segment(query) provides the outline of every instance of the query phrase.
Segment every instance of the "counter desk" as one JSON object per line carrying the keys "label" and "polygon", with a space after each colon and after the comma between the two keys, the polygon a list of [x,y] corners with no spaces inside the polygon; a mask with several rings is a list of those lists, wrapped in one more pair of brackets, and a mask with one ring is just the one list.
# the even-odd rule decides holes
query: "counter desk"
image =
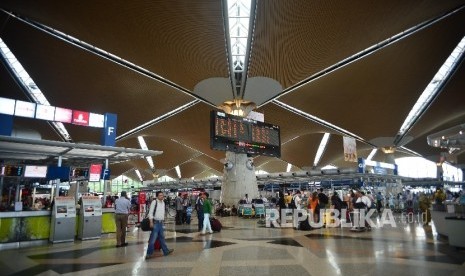
{"label": "counter desk", "polygon": [[10,248],[16,248],[27,247],[33,245],[47,243],[50,234],[51,216],[51,211],[17,211],[15,212],[0,212],[0,250]]}
{"label": "counter desk", "polygon": [[[27,247],[46,244],[49,242],[51,223],[51,211],[13,211],[11,212],[0,212],[0,250],[15,248]],[[112,208],[102,208],[102,234],[115,233],[116,231],[115,216],[115,210]],[[79,210],[77,210],[76,220],[76,236],[79,223]]]}

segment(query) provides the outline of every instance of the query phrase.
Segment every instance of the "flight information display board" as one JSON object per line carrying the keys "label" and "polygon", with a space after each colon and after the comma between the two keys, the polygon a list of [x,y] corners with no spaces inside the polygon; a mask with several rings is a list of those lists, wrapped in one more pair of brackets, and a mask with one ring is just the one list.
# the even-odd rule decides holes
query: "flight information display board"
{"label": "flight information display board", "polygon": [[210,144],[212,149],[244,153],[252,155],[265,155],[269,156],[280,157],[280,127],[275,125],[261,122],[250,119],[235,116],[218,111],[211,111],[210,121],[211,123],[211,137]]}

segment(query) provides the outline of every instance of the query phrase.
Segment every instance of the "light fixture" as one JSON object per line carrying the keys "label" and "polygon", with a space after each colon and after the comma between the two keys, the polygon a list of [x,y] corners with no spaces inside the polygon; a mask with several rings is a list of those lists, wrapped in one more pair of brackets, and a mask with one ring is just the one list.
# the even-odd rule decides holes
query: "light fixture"
{"label": "light fixture", "polygon": [[[148,148],[144,139],[143,136],[138,136],[138,141],[141,148],[141,149],[146,150],[148,150]],[[151,169],[154,169],[154,165],[153,160],[151,156],[147,156],[146,159]]]}
{"label": "light fixture", "polygon": [[241,117],[246,117],[252,110],[256,108],[256,104],[250,101],[248,101],[237,99],[235,99],[231,101],[226,101],[218,107],[224,111],[225,113]]}
{"label": "light fixture", "polygon": [[396,150],[397,149],[393,146],[384,146],[386,147],[382,147],[381,150],[386,154],[391,154],[395,152]]}
{"label": "light fixture", "polygon": [[176,172],[179,179],[181,178],[181,173],[179,165],[175,167]]}
{"label": "light fixture", "polygon": [[330,134],[331,133],[325,133],[321,141],[316,154],[313,165],[315,167],[317,166],[323,154],[329,140]]}
{"label": "light fixture", "polygon": [[143,182],[143,179],[141,174],[139,170],[137,169],[135,169],[135,172],[141,182]]}

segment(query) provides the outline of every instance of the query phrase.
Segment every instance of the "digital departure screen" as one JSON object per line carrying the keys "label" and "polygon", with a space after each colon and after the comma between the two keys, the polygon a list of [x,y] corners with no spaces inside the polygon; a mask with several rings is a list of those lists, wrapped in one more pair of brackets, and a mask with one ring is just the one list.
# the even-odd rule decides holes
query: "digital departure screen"
{"label": "digital departure screen", "polygon": [[280,157],[280,130],[279,126],[261,122],[250,119],[235,116],[218,111],[211,111],[211,148],[217,150],[231,151],[233,152],[246,153],[252,155],[265,155],[269,156]]}

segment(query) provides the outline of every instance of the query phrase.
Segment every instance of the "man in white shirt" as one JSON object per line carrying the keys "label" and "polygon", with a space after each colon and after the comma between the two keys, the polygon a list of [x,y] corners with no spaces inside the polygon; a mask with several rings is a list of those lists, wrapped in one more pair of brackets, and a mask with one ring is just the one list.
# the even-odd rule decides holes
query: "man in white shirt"
{"label": "man in white shirt", "polygon": [[294,198],[295,208],[299,210],[301,209],[301,201],[302,203],[301,192],[299,191],[298,190],[294,196]]}
{"label": "man in white shirt", "polygon": [[149,259],[153,257],[154,248],[154,244],[158,237],[160,242],[161,248],[165,257],[170,254],[175,250],[168,248],[165,241],[164,232],[164,226],[163,226],[165,215],[165,211],[164,194],[160,191],[156,191],[156,198],[151,202],[149,211],[148,215],[150,222],[150,226],[152,230],[150,237],[145,259]]}

